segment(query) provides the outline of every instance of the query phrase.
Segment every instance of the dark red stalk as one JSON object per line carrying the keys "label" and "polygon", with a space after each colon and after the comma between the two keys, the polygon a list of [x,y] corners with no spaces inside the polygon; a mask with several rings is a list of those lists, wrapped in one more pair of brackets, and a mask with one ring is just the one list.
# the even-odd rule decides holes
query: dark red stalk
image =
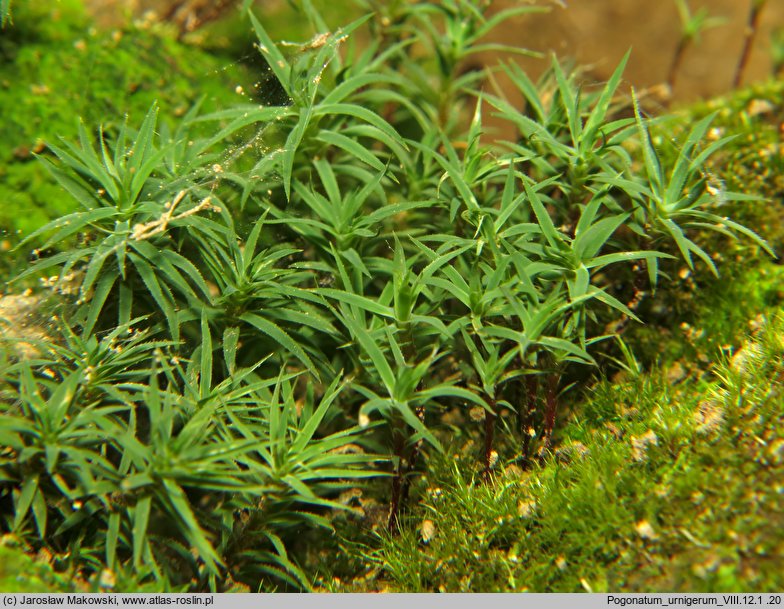
{"label": "dark red stalk", "polygon": [[[406,467],[404,471],[401,483],[401,495],[400,506],[403,507],[407,504],[410,492],[412,478],[420,453],[423,440],[419,439],[413,446],[406,461]],[[419,419],[424,425],[425,419],[424,407],[421,406],[416,409],[416,413]]]}
{"label": "dark red stalk", "polygon": [[533,429],[534,417],[537,405],[538,379],[534,374],[525,376],[525,402],[521,409],[520,424],[520,429],[522,436],[522,455],[521,453],[523,467],[530,465],[531,449],[531,430]]}
{"label": "dark red stalk", "polygon": [[733,81],[733,88],[738,88],[741,84],[750,58],[753,45],[755,39],[759,28],[760,17],[767,0],[751,0],[751,4],[748,21],[745,33],[744,43],[742,51]]}
{"label": "dark red stalk", "polygon": [[690,39],[686,37],[681,37],[674,53],[672,62],[669,69],[666,81],[666,83],[670,90],[671,95],[674,90],[677,75],[683,60],[685,53],[690,43]]}
{"label": "dark red stalk", "polygon": [[552,436],[555,424],[556,415],[558,402],[557,397],[557,393],[559,377],[556,373],[550,373],[547,378],[545,421],[543,433],[543,443],[540,452],[540,458],[543,458],[550,449],[552,442]]}
{"label": "dark red stalk", "polygon": [[[634,292],[631,299],[626,305],[629,310],[636,313],[648,293],[645,289],[649,280],[647,270],[647,262],[642,260],[633,268],[634,274],[633,283]],[[618,335],[622,334],[631,319],[628,315],[622,314],[620,320],[614,325],[613,332]]]}
{"label": "dark red stalk", "polygon": [[485,412],[485,424],[484,437],[485,441],[484,452],[484,477],[485,481],[489,481],[490,477],[490,471],[493,464],[492,459],[496,414],[496,400],[490,397],[489,404],[493,412]]}
{"label": "dark red stalk", "polygon": [[396,532],[399,528],[399,514],[401,505],[406,464],[404,457],[404,449],[405,443],[403,434],[399,429],[395,429],[393,442],[394,446],[394,454],[398,459],[398,463],[392,481],[392,491],[391,495],[389,516],[387,526],[388,530],[392,533]]}

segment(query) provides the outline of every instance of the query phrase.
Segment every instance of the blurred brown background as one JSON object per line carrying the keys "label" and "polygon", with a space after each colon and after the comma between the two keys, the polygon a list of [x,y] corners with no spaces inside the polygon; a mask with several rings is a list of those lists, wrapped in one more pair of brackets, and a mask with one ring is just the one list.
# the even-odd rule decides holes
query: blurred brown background
{"label": "blurred brown background", "polygon": [[[681,32],[681,23],[674,0],[565,0],[566,8],[555,6],[549,14],[529,16],[517,20],[515,26],[498,32],[498,38],[504,42],[542,50],[553,50],[561,56],[573,56],[599,80],[606,80],[629,47],[633,51],[624,76],[637,88],[651,87],[664,82]],[[730,89],[743,44],[751,0],[689,0],[693,12],[705,7],[711,15],[727,19],[724,24],[705,32],[698,43],[686,51],[673,93],[677,101],[688,101],[725,92]],[[768,0],[761,15],[760,26],[744,82],[767,78],[772,72],[770,42],[773,29],[784,27],[784,1]],[[515,5],[514,0],[500,0],[498,8]],[[537,62],[527,61],[526,65],[535,71]]]}
{"label": "blurred brown background", "polygon": [[[653,87],[665,81],[681,30],[681,23],[674,0],[542,0],[538,4],[552,4],[551,13],[524,16],[509,22],[495,32],[494,39],[499,42],[541,51],[554,51],[561,57],[570,56],[587,69],[588,75],[600,82],[609,76],[625,52],[632,47],[632,55],[625,74],[627,81],[638,89]],[[751,0],[688,0],[693,13],[705,7],[711,15],[724,18],[725,24],[703,33],[700,41],[686,52],[673,93],[675,101],[688,101],[721,93],[730,89],[742,47]],[[185,22],[189,15],[208,15],[212,12],[226,13],[233,0],[86,0],[92,11],[103,24],[119,23],[128,12],[137,15],[153,9],[158,15]],[[784,28],[784,0],[768,0],[761,16],[760,26],[744,82],[764,79],[772,73],[771,34],[776,28]],[[352,0],[333,0],[320,3],[329,21],[330,9],[341,16],[357,7]],[[256,0],[257,12],[262,15],[267,10],[277,14],[285,0]],[[547,63],[541,60],[523,60],[525,67],[535,76]],[[499,10],[528,0],[495,0],[494,9]]]}

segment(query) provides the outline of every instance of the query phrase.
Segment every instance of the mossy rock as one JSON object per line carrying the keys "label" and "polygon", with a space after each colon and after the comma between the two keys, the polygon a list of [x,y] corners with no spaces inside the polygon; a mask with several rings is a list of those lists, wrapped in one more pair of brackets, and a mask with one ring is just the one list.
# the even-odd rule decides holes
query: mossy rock
{"label": "mossy rock", "polygon": [[75,209],[73,199],[59,188],[35,158],[35,154],[46,154],[45,142],[57,142],[58,138],[75,139],[80,118],[91,129],[101,124],[109,133],[127,118],[131,124],[138,123],[155,101],[159,104],[161,121],[174,122],[203,97],[204,112],[230,105],[238,99],[235,89],[239,85],[249,90],[249,70],[231,57],[210,54],[197,47],[180,44],[165,26],[144,23],[119,30],[103,31],[91,26],[80,2],[67,1],[45,9],[32,3],[21,3],[13,16],[13,25],[7,26],[0,44],[0,99],[5,119],[0,126],[0,239],[15,241],[19,234],[28,233],[49,220]]}

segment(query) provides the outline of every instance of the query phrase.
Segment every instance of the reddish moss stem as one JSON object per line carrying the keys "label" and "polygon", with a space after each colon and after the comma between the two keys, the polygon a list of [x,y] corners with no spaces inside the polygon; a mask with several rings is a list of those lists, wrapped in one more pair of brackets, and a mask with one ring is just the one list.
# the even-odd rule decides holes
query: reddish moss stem
{"label": "reddish moss stem", "polygon": [[[423,440],[419,439],[413,446],[406,461],[406,466],[401,483],[401,500],[400,502],[401,508],[406,506],[409,497],[412,479],[421,451]],[[425,416],[424,407],[419,406],[416,410],[416,414],[423,424],[425,423]]]}
{"label": "reddish moss stem", "polygon": [[521,453],[523,467],[530,465],[531,449],[531,443],[534,419],[534,415],[536,410],[538,389],[538,380],[536,376],[532,374],[525,377],[525,403],[521,410],[520,425],[520,429],[522,436],[522,455]]}
{"label": "reddish moss stem", "polygon": [[403,435],[397,428],[394,432],[394,453],[398,460],[394,475],[392,479],[392,484],[389,516],[387,526],[388,530],[392,533],[396,533],[399,528],[399,517],[403,488],[403,481],[405,476],[404,441]]}
{"label": "reddish moss stem", "polygon": [[750,59],[753,46],[759,27],[760,16],[767,0],[751,0],[751,4],[747,27],[745,33],[744,44],[733,81],[733,88],[739,88],[741,84]]}
{"label": "reddish moss stem", "polygon": [[540,452],[540,457],[543,458],[550,449],[552,444],[552,437],[555,424],[558,402],[557,396],[558,380],[558,376],[555,372],[548,375],[547,380],[545,420],[543,434],[543,443]]}
{"label": "reddish moss stem", "polygon": [[682,63],[686,51],[690,43],[690,38],[682,37],[679,41],[673,56],[666,80],[666,83],[670,90],[671,95],[674,90],[676,79]]}
{"label": "reddish moss stem", "polygon": [[492,459],[496,416],[496,400],[490,397],[489,404],[493,412],[485,412],[485,429],[484,464],[484,475],[485,481],[489,481],[490,477],[490,472],[493,465],[493,457]]}

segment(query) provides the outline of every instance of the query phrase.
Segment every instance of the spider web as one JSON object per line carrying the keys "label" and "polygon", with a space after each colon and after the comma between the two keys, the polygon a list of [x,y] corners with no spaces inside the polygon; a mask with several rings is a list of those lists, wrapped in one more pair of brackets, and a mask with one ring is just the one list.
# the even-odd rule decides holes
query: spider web
{"label": "spider web", "polygon": [[[283,142],[287,133],[271,135],[278,128],[276,119],[253,122],[228,136],[225,141],[227,145],[210,167],[212,174],[204,176],[205,182],[212,180],[211,192],[216,193],[229,174],[248,179],[263,177],[267,181],[271,175],[253,176],[254,170],[262,159],[274,165],[274,159],[284,151]],[[204,71],[202,78],[215,78],[244,65],[255,79],[248,89],[239,83],[233,87],[240,100],[239,104],[226,103],[213,114],[232,111],[236,114],[233,118],[250,117],[255,111],[280,107],[281,111],[277,119],[281,119],[287,108],[293,107],[293,103],[267,61],[263,45],[254,41],[252,49],[233,60],[226,62],[220,68]],[[343,39],[338,29],[333,36],[331,32],[316,33],[308,42],[277,41],[278,47],[295,70],[316,50],[325,45],[334,46],[335,53],[330,54],[313,79],[315,84],[319,83],[323,74],[334,58]],[[194,184],[191,189],[200,187]],[[224,74],[221,80],[227,80]]]}

